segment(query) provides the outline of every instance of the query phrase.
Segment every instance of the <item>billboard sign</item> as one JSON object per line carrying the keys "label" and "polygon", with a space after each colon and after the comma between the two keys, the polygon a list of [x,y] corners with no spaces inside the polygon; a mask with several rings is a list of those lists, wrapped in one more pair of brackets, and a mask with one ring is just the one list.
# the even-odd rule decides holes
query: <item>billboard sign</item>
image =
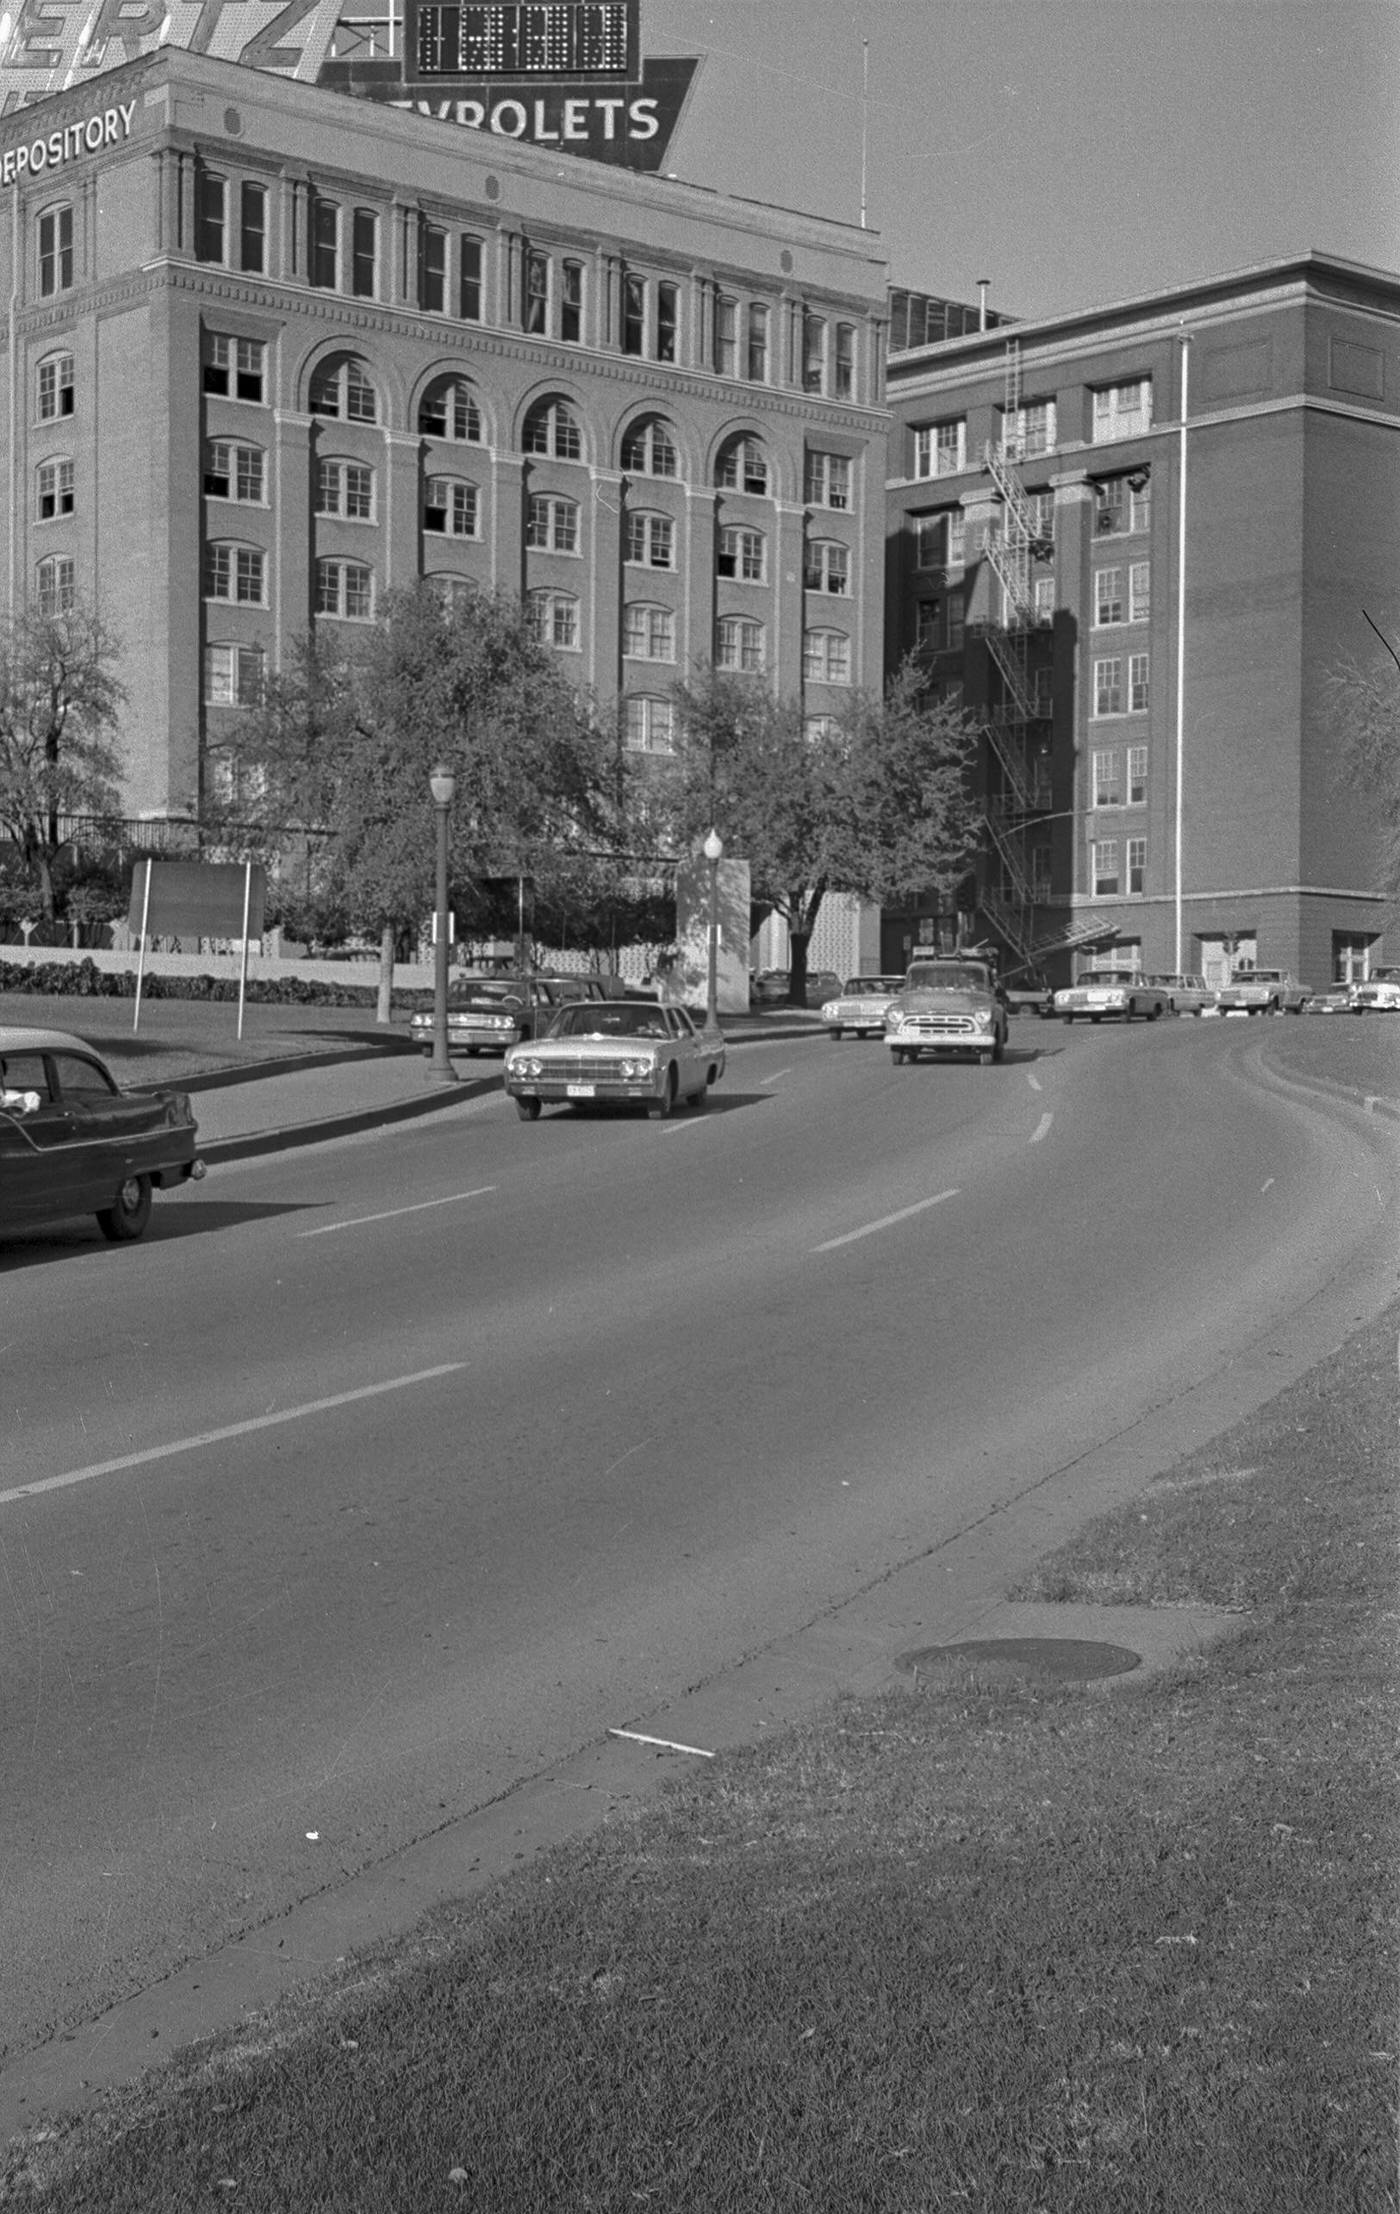
{"label": "billboard sign", "polygon": [[[699,65],[695,58],[645,58],[641,51],[639,0],[384,0],[141,0],[20,0],[0,54],[0,114],[64,90],[81,89],[103,73],[163,45],[174,45],[467,127],[635,169],[661,168]],[[77,151],[96,151],[90,132]]]}

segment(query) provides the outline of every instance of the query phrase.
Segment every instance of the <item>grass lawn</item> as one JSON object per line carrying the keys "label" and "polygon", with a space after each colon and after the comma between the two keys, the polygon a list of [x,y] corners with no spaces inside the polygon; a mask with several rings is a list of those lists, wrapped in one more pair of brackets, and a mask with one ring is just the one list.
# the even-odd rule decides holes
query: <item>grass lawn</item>
{"label": "grass lawn", "polygon": [[96,2214],[186,2214],[221,2206],[267,2214],[574,2214],[574,2210],[817,2210],[829,2214],[1383,2214],[1396,2208],[1396,1324],[1396,1314],[1047,1562],[1018,1596],[1238,1606],[1240,1634],[1168,1677],[1074,1686],[965,1667],[890,1690],[706,1769],[644,1813],[542,1857],[482,1900],[437,1911],[407,1943],[356,1957],[335,1982],[196,2052],[19,2156],[5,2173],[0,2204]]}

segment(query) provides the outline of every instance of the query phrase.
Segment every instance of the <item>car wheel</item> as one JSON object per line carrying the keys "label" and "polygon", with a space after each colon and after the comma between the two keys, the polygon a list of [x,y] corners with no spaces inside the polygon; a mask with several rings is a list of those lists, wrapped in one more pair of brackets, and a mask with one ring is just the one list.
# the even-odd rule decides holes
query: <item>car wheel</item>
{"label": "car wheel", "polygon": [[1008,1041],[999,1035],[994,1042],[991,1059],[998,1064],[1003,1062]]}
{"label": "car wheel", "polygon": [[1152,1021],[1159,1019],[1163,1012],[1163,1006],[1159,1003],[1154,1003],[1147,1009],[1147,1020]]}
{"label": "car wheel", "polygon": [[109,1242],[119,1243],[139,1241],[148,1226],[152,1205],[152,1190],[149,1176],[138,1175],[127,1179],[120,1188],[112,1207],[98,1211],[97,1220],[102,1233]]}
{"label": "car wheel", "polygon": [[977,1050],[976,1058],[978,1065],[985,1068],[992,1065],[994,1056],[992,1047]]}
{"label": "car wheel", "polygon": [[1092,1025],[1098,1025],[1102,1019],[1099,1014],[1091,1014],[1089,1018]]}
{"label": "car wheel", "polygon": [[840,1027],[829,1027],[829,1036],[834,1040],[839,1041],[842,1035],[842,1031]]}
{"label": "car wheel", "polygon": [[1075,1019],[1074,1013],[1064,1013],[1061,1019],[1067,1025],[1072,1025]]}
{"label": "car wheel", "polygon": [[671,1064],[667,1071],[663,1092],[660,1098],[651,1105],[648,1111],[657,1119],[668,1119],[672,1114],[676,1103],[677,1091],[677,1077],[675,1065]]}
{"label": "car wheel", "polygon": [[706,1107],[708,1098],[708,1081],[701,1083],[694,1093],[690,1095],[689,1104],[695,1111],[701,1111]]}
{"label": "car wheel", "polygon": [[905,1064],[908,1055],[900,1048],[891,1048],[891,1058],[893,1066],[901,1066]]}
{"label": "car wheel", "polygon": [[541,1112],[541,1102],[535,1098],[516,1098],[515,1103],[516,1111],[519,1118],[528,1122],[533,1122],[539,1119]]}

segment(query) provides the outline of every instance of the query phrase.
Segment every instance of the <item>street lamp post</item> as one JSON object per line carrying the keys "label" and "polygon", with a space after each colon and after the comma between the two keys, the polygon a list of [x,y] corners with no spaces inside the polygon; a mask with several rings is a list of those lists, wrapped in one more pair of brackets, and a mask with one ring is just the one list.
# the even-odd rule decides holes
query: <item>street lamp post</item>
{"label": "street lamp post", "polygon": [[457,1079],[449,1058],[447,1012],[449,961],[448,863],[449,844],[449,816],[455,792],[455,776],[449,767],[439,764],[430,774],[429,783],[436,814],[436,865],[433,1045],[426,1075],[431,1083],[453,1083]]}
{"label": "street lamp post", "polygon": [[708,951],[707,974],[707,1027],[714,1029],[717,1025],[718,880],[718,866],[724,850],[723,841],[713,827],[705,839],[702,850],[708,867]]}

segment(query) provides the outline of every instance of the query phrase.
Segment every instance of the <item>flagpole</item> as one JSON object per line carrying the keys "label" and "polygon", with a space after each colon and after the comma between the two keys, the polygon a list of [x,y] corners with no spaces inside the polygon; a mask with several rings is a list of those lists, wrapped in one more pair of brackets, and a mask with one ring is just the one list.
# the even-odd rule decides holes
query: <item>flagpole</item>
{"label": "flagpole", "polygon": [[868,84],[869,40],[862,40],[861,164],[860,201],[860,228],[865,229],[867,225],[868,133]]}

